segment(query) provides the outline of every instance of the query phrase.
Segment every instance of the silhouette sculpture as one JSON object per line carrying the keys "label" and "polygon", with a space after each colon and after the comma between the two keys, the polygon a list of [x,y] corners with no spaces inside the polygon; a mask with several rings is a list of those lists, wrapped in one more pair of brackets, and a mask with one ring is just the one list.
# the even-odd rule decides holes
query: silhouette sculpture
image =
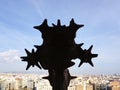
{"label": "silhouette sculpture", "polygon": [[47,79],[48,79],[53,89],[54,90],[67,90],[67,88],[69,84],[71,79],[75,78],[75,77],[70,75],[68,68],[74,65],[75,63],[70,60],[74,60],[78,58],[78,59],[82,60],[81,61],[78,67],[79,67],[84,63],[88,63],[92,66],[94,66],[91,60],[91,59],[96,57],[99,55],[97,54],[92,54],[91,52],[93,45],[91,45],[89,49],[83,49],[80,47],[84,44],[83,43],[77,44],[75,43],[76,31],[80,28],[84,26],[85,25],[79,25],[75,23],[73,19],[70,21],[70,25],[69,26],[61,25],[61,24],[60,20],[57,21],[57,25],[53,24],[52,25],[54,26],[48,26],[47,21],[47,19],[45,19],[42,24],[38,26],[34,26],[34,28],[38,30],[42,33],[43,43],[41,46],[37,45],[35,45],[36,49],[36,52],[33,48],[31,52],[26,49],[25,50],[27,54],[27,56],[21,57],[22,59],[22,61],[26,61],[28,64],[26,70],[28,70],[30,66],[33,66],[33,68],[36,64],[36,66],[41,69],[42,68],[46,70],[48,70],[49,76],[45,77],[42,78]]}

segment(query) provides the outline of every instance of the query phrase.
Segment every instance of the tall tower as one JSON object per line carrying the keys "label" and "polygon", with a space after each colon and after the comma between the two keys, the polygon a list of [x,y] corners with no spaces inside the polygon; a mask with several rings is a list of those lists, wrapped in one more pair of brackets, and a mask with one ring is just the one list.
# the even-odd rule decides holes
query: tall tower
{"label": "tall tower", "polygon": [[37,90],[36,85],[35,87],[35,82],[33,82],[33,90]]}
{"label": "tall tower", "polygon": [[86,82],[84,82],[83,86],[83,90],[88,90],[86,89],[87,85],[86,87]]}
{"label": "tall tower", "polygon": [[12,90],[11,83],[9,83],[9,90]]}

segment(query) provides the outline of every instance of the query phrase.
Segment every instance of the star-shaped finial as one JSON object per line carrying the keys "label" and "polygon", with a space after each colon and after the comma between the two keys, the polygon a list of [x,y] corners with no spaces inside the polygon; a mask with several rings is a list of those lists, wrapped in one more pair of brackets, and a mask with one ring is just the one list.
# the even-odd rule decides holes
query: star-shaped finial
{"label": "star-shaped finial", "polygon": [[84,63],[88,63],[93,67],[94,66],[92,60],[90,59],[97,57],[99,55],[97,54],[92,54],[91,51],[93,46],[92,44],[88,50],[85,49],[83,52],[82,56],[80,57],[81,61],[78,67],[79,67]]}
{"label": "star-shaped finial", "polygon": [[38,68],[42,69],[41,68],[39,64],[37,59],[36,58],[36,54],[33,48],[32,51],[33,52],[30,52],[26,49],[25,49],[27,56],[23,57],[21,57],[22,59],[22,61],[24,61],[28,62],[26,69],[27,71],[30,67],[31,66],[35,67],[34,66],[35,64]]}

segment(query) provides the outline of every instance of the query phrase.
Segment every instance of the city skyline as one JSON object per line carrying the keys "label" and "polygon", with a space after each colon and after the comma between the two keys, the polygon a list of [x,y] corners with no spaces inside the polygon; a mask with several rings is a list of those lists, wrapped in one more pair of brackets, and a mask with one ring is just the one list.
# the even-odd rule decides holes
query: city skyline
{"label": "city skyline", "polygon": [[27,48],[30,52],[34,46],[35,45],[43,44],[42,43],[41,33],[33,28],[33,26],[36,26],[41,24],[42,23],[44,19],[48,19],[48,23],[51,27],[53,22],[54,23],[56,24],[58,19],[60,19],[62,25],[69,25],[69,21],[73,18],[77,24],[84,24],[84,27],[78,30],[75,39],[76,43],[83,43],[85,44],[81,47],[84,49],[88,49],[93,44],[93,48],[92,52],[95,53],[99,53],[98,57],[92,60],[94,64],[94,67],[92,67],[88,64],[84,64],[79,68],[78,69],[79,60],[76,61],[76,65],[70,68],[70,72],[73,74],[96,74],[109,73],[107,74],[114,73],[120,73],[120,55],[119,57],[120,50],[119,45],[120,47],[120,17],[119,19],[120,13],[120,7],[119,5],[120,1],[118,0],[112,1],[114,0],[104,0],[98,1],[94,0],[91,2],[87,0],[76,0],[72,1],[66,0],[67,1],[61,0],[60,1],[54,0],[49,1],[47,0],[31,0],[19,1],[21,0],[15,1],[16,0],[9,1],[5,0],[1,0],[0,7],[0,61],[0,72],[38,72],[42,73],[46,72],[46,71],[31,67],[28,71],[25,70],[26,66],[27,63],[21,61],[20,57],[26,55],[23,48]]}
{"label": "city skyline", "polygon": [[[26,74],[18,73],[20,74],[6,73],[0,73],[0,89],[3,90],[52,90],[52,88],[49,82],[48,81],[48,80],[41,78],[44,77],[44,75],[38,74]],[[68,87],[68,90],[119,90],[120,88],[120,74],[118,75],[82,75],[78,76],[70,81],[70,83]]]}

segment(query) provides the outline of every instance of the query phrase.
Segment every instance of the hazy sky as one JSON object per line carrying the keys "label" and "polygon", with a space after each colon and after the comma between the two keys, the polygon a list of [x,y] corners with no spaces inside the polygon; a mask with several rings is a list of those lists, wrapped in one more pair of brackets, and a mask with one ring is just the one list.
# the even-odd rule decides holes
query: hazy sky
{"label": "hazy sky", "polygon": [[77,24],[84,24],[85,26],[77,31],[77,35],[75,39],[76,43],[83,43],[85,44],[81,47],[84,49],[88,49],[92,44],[94,46],[92,51],[93,53],[97,53],[99,54],[98,58],[93,59],[94,67],[92,67],[88,64],[84,64],[79,68],[77,67],[79,63],[79,60],[76,60],[76,65],[70,69],[71,73],[76,74],[106,74],[120,73],[120,0],[0,0],[0,72],[11,72],[15,71],[20,72],[34,72],[32,71],[44,72],[44,70],[42,70],[42,71],[37,68],[32,68],[32,67],[27,71],[25,71],[26,66],[27,64],[26,62],[22,62],[19,57],[21,56],[25,56],[26,55],[24,49],[25,48],[26,48],[31,51],[32,47],[33,49],[35,44],[36,45],[42,44],[41,33],[33,28],[33,26],[40,25],[46,17],[48,19],[48,23],[51,27],[52,22],[56,24],[57,20],[57,19],[61,19],[61,23],[67,25],[69,25],[69,21],[73,18]]}

